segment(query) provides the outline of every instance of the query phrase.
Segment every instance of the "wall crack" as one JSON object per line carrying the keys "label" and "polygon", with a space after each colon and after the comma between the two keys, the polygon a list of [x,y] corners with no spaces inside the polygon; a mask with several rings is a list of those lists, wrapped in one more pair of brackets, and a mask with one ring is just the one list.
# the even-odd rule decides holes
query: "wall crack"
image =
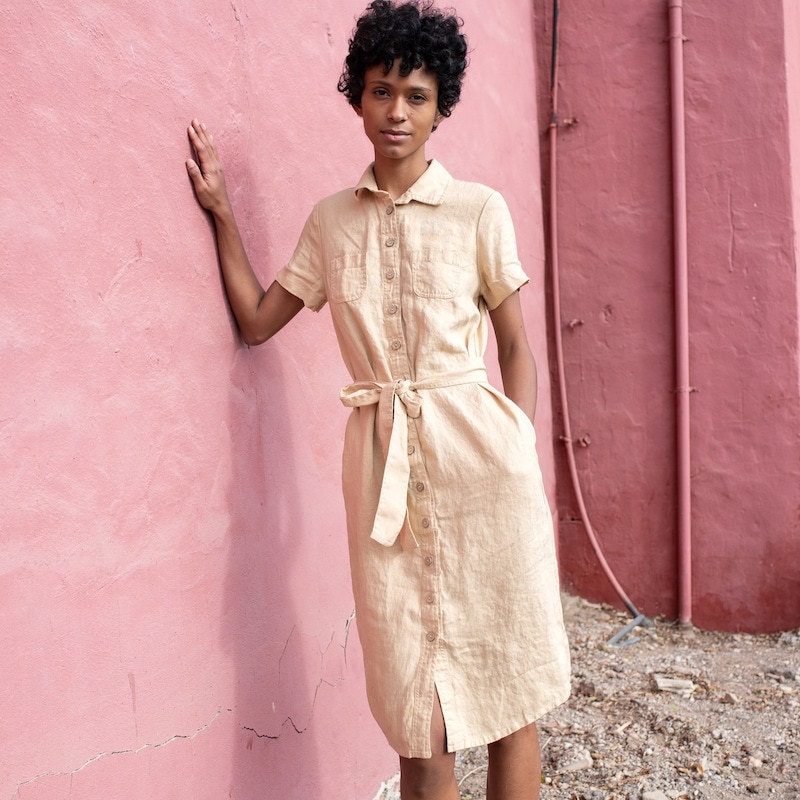
{"label": "wall crack", "polygon": [[301,735],[309,728],[313,719],[315,707],[320,690],[323,685],[333,688],[337,688],[342,681],[338,681],[334,683],[320,678],[316,686],[307,722],[302,728],[299,727],[292,716],[287,716],[281,724],[279,732],[275,734],[261,733],[255,728],[250,726],[243,726],[242,730],[253,735],[259,739],[266,739],[272,741],[278,740],[283,734],[284,727],[289,724],[296,734]]}
{"label": "wall crack", "polygon": [[347,650],[348,642],[350,631],[351,626],[355,619],[355,610],[354,608],[345,622],[345,630],[344,641],[342,646],[344,653],[344,662],[347,666]]}
{"label": "wall crack", "polygon": [[211,719],[191,733],[185,734],[176,734],[161,742],[144,744],[135,748],[108,751],[100,753],[88,759],[76,769],[60,772],[45,772],[19,782],[10,800],[20,797],[20,791],[25,787],[45,778],[56,777],[68,777],[77,774],[100,760],[111,757],[137,754],[144,751],[163,748],[176,741],[192,740],[204,733],[224,714],[230,713],[233,709],[220,707]]}

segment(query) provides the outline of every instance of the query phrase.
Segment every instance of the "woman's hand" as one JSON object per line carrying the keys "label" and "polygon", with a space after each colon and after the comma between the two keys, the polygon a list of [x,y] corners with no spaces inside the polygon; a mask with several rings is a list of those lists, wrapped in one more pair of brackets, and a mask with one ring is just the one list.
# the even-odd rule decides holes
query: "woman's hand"
{"label": "woman's hand", "polygon": [[186,162],[186,169],[191,179],[196,196],[201,206],[212,213],[227,210],[230,206],[226,188],[222,164],[213,142],[213,137],[207,130],[205,125],[194,118],[188,129],[189,138],[199,163],[190,158]]}
{"label": "woman's hand", "polygon": [[274,281],[265,293],[247,257],[226,190],[222,165],[210,134],[204,125],[194,118],[188,129],[189,138],[198,160],[187,159],[186,167],[200,205],[212,213],[219,259],[227,294],[243,339],[249,345],[257,345],[267,340],[289,322],[303,308],[303,301]]}

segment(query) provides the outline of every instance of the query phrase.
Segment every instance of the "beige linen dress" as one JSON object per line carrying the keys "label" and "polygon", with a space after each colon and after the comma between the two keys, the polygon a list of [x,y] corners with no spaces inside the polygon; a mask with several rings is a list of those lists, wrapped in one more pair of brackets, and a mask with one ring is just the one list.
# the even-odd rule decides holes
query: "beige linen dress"
{"label": "beige linen dress", "polygon": [[450,751],[494,741],[530,723],[568,698],[570,661],[561,612],[551,517],[536,457],[534,429],[524,412],[487,382],[483,358],[487,337],[487,312],[528,281],[519,263],[510,215],[501,195],[481,185],[455,180],[434,160],[421,178],[396,202],[377,186],[370,166],[357,186],[320,201],[309,217],[291,261],[278,275],[278,282],[315,311],[328,301],[341,353],[354,383],[342,389],[341,401],[352,408],[345,433],[343,480],[356,617],[364,655],[369,704],[390,745],[404,757],[430,757],[430,719],[436,690],[440,698]]}

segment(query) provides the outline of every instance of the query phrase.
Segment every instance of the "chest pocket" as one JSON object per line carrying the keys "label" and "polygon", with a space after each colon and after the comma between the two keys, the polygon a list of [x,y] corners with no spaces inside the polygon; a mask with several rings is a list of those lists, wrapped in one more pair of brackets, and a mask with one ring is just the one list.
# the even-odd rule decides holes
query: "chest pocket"
{"label": "chest pocket", "polygon": [[428,250],[410,254],[413,292],[421,298],[441,299],[450,299],[463,291],[468,273],[468,269],[458,253]]}
{"label": "chest pocket", "polygon": [[350,253],[335,258],[330,262],[329,283],[329,300],[334,303],[351,302],[357,300],[362,296],[366,285],[366,262],[362,253]]}

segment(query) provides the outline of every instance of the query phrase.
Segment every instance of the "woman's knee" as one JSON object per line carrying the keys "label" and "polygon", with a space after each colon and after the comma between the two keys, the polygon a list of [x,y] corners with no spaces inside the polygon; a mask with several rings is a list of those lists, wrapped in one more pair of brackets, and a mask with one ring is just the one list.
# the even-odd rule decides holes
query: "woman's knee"
{"label": "woman's knee", "polygon": [[521,749],[522,750],[534,750],[538,752],[539,744],[538,734],[536,725],[532,723],[488,745],[490,755],[494,751],[501,751]]}
{"label": "woman's knee", "polygon": [[427,759],[416,758],[412,759],[400,758],[401,782],[401,795],[404,800],[421,800],[429,798],[449,797],[449,791],[456,787],[454,772],[455,759],[453,754],[435,755]]}

